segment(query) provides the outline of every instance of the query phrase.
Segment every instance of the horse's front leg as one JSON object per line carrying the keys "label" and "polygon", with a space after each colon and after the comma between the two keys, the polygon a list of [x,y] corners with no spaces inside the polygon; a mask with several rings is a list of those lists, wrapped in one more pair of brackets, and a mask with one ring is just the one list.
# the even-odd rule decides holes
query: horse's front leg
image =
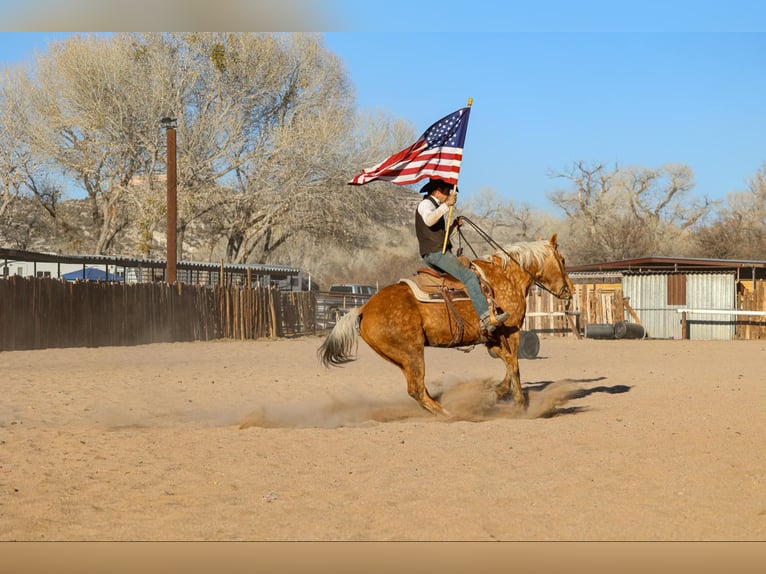
{"label": "horse's front leg", "polygon": [[508,394],[512,394],[515,403],[519,406],[525,408],[527,405],[526,398],[522,390],[518,358],[518,347],[520,340],[520,331],[516,330],[515,332],[509,335],[500,335],[498,341],[493,341],[487,344],[488,347],[493,354],[502,359],[506,366],[506,373],[504,378],[500,384],[496,387],[497,396],[499,400],[505,399]]}

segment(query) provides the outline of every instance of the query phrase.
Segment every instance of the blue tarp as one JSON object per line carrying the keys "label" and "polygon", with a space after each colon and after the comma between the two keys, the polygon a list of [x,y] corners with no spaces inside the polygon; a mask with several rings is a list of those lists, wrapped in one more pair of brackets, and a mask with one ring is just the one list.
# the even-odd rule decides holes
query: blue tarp
{"label": "blue tarp", "polygon": [[102,269],[91,267],[85,267],[87,268],[77,270],[61,275],[61,278],[70,281],[80,280],[99,281],[121,281],[124,279],[112,273],[108,273]]}

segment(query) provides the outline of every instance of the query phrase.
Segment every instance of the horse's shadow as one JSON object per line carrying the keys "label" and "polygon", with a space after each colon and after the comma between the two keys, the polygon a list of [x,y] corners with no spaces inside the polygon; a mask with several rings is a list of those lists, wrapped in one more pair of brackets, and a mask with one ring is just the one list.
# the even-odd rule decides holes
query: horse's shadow
{"label": "horse's shadow", "polygon": [[[602,385],[594,387],[586,388],[578,387],[567,389],[560,395],[558,400],[563,403],[569,401],[584,398],[595,393],[620,394],[628,392],[632,387],[625,385],[617,385],[609,386]],[[542,396],[554,386],[565,384],[573,386],[605,380],[606,376],[586,379],[567,379],[563,381],[543,381],[525,384],[525,389],[529,403],[534,402],[537,394]],[[540,414],[540,418],[550,418],[567,414],[574,414],[587,411],[589,407],[583,406],[553,406],[545,412]]]}
{"label": "horse's shadow", "polygon": [[542,381],[525,383],[523,390],[526,399],[524,408],[517,405],[510,394],[498,400],[495,391],[495,381],[490,379],[482,380],[461,381],[447,385],[435,391],[434,398],[443,404],[446,411],[450,413],[449,420],[468,420],[477,421],[501,418],[524,418],[528,419],[545,418],[578,413],[588,410],[587,406],[574,406],[570,402],[600,392],[615,394],[627,392],[631,388],[624,385],[607,386],[603,385],[587,388],[581,385],[602,381],[605,377],[586,379],[567,379],[556,381]]}

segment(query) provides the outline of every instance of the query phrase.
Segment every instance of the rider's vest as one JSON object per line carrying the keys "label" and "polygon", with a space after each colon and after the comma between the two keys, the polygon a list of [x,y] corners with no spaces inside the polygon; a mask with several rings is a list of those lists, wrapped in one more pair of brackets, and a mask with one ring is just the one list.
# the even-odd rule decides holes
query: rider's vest
{"label": "rider's vest", "polygon": [[[446,225],[443,216],[431,227],[427,226],[416,207],[415,221],[416,234],[419,245],[419,249],[421,256],[442,250],[443,246]],[[429,195],[425,199],[430,200],[436,207],[440,206],[436,199]],[[447,247],[447,251],[451,251],[452,245],[448,240]]]}

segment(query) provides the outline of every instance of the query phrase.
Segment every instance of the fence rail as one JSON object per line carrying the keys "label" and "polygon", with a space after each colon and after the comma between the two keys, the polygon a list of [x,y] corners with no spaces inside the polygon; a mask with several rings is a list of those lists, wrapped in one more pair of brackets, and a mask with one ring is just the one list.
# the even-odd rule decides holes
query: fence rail
{"label": "fence rail", "polygon": [[71,282],[55,279],[14,276],[0,281],[0,350],[18,350],[69,347],[117,346],[182,341],[202,341],[226,338],[239,339],[292,336],[313,333],[315,329],[315,305],[313,294],[306,292],[283,292],[275,287],[250,287],[231,285],[209,287],[189,284],[145,283],[125,284],[82,281]]}

